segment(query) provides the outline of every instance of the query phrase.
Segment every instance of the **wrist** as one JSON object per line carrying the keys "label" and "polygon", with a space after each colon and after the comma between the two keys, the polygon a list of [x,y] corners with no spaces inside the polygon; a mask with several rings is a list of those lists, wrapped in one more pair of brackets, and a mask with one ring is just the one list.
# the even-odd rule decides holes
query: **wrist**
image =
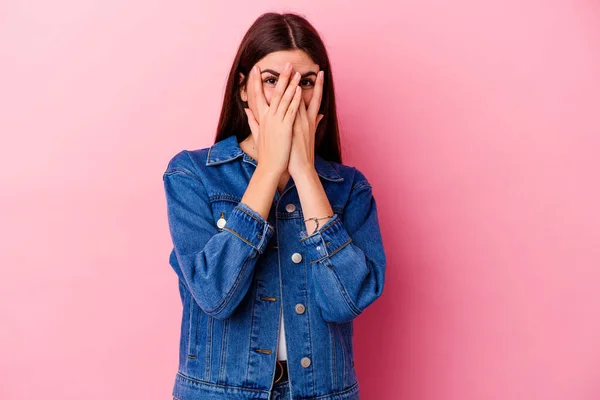
{"label": "wrist", "polygon": [[297,186],[303,186],[315,182],[319,182],[319,177],[313,165],[312,166],[308,166],[299,170],[294,172],[294,174],[290,173],[294,181]]}
{"label": "wrist", "polygon": [[256,175],[262,180],[277,184],[279,180],[281,177],[282,172],[276,170],[272,168],[262,167],[261,168],[260,163],[256,168],[253,174],[254,175]]}

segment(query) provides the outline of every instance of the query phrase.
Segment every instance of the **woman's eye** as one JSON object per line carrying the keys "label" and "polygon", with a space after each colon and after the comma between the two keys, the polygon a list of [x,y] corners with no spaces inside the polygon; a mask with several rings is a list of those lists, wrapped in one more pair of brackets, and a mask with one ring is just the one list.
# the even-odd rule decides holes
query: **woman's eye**
{"label": "woman's eye", "polygon": [[[300,86],[309,87],[310,87],[314,86],[314,82],[312,80],[308,79],[305,79],[300,81]],[[267,83],[272,85],[276,85],[277,83],[277,78],[273,77],[269,77],[264,80],[264,83]]]}
{"label": "woman's eye", "polygon": [[306,84],[303,86],[309,87],[314,86],[314,82],[313,81],[309,79],[305,79],[300,82],[301,86],[303,81]]}

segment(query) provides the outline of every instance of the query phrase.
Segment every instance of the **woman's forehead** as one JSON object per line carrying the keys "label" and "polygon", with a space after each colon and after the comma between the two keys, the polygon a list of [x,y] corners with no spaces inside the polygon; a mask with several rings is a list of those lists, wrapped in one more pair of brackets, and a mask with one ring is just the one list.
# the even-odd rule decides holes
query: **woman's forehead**
{"label": "woman's forehead", "polygon": [[257,63],[261,70],[270,69],[280,72],[284,71],[285,63],[290,62],[295,71],[306,72],[309,70],[314,70],[318,71],[319,66],[312,59],[307,53],[298,49],[297,50],[285,51],[279,51],[270,53],[257,62]]}

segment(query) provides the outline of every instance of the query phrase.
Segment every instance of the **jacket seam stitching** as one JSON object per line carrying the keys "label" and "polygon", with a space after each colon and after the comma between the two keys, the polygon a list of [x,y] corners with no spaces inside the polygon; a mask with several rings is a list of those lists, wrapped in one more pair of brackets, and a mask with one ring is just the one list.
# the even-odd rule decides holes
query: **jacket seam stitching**
{"label": "jacket seam stitching", "polygon": [[337,363],[337,347],[332,330],[332,322],[328,322],[329,332],[331,347],[332,361],[331,365],[332,369],[332,387],[337,388],[337,374],[338,370]]}
{"label": "jacket seam stitching", "polygon": [[342,386],[345,386],[347,381],[346,376],[346,363],[347,365],[346,356],[346,350],[347,352],[345,340],[343,339],[342,334],[340,330],[339,324],[335,324],[336,328],[340,341],[342,348],[342,371],[343,369],[342,378]]}
{"label": "jacket seam stitching", "polygon": [[214,319],[210,314],[207,319],[207,330],[205,352],[205,379],[210,379],[211,377],[212,358],[213,340],[213,335]]}
{"label": "jacket seam stitching", "polygon": [[236,236],[238,237],[253,248],[256,249],[255,245],[249,241],[240,234],[235,231],[232,229],[225,226],[221,229],[228,231],[232,233]]}
{"label": "jacket seam stitching", "polygon": [[354,390],[358,385],[358,381],[351,386],[343,390],[315,397],[313,398],[316,400],[320,399],[335,398],[335,397],[346,393]]}
{"label": "jacket seam stitching", "polygon": [[219,378],[220,382],[225,380],[225,372],[226,368],[227,354],[229,334],[229,326],[230,320],[226,319],[224,322],[223,333],[221,344],[220,365]]}
{"label": "jacket seam stitching", "polygon": [[189,381],[197,385],[201,384],[209,386],[213,386],[223,388],[229,388],[238,390],[243,391],[249,391],[261,393],[269,393],[267,391],[245,387],[235,386],[230,385],[218,384],[199,379],[190,377],[180,372],[176,372],[181,378]]}
{"label": "jacket seam stitching", "polygon": [[[254,318],[256,303],[256,295],[258,291],[258,279],[254,284],[254,289],[252,292],[253,297],[252,298],[252,307],[251,322],[249,331],[248,342],[248,348],[249,354],[251,354],[252,348],[252,333],[254,326]],[[245,382],[248,382],[248,377],[250,366],[251,356],[249,356],[248,359],[246,370]]]}
{"label": "jacket seam stitching", "polygon": [[261,226],[262,227],[264,226],[265,222],[262,221],[255,216],[250,213],[244,209],[240,207],[236,206],[235,208],[243,212],[251,217],[257,221]]}
{"label": "jacket seam stitching", "polygon": [[351,312],[355,315],[353,316],[358,316],[361,312],[348,295],[340,280],[336,271],[333,267],[331,270],[335,279],[341,294]]}
{"label": "jacket seam stitching", "polygon": [[[352,238],[349,238],[346,242],[340,245],[340,246],[330,253],[329,254],[315,260],[313,260],[309,263],[318,263],[323,261],[326,259],[330,258],[339,251],[345,247],[350,243],[352,242]],[[330,267],[330,269],[333,269],[333,267]]]}

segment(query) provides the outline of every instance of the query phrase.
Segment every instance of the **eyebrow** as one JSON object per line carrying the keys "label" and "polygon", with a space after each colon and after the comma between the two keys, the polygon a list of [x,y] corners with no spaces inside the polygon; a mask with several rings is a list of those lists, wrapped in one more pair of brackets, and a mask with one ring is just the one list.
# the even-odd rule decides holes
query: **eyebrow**
{"label": "eyebrow", "polygon": [[[277,77],[279,77],[280,73],[275,71],[271,69],[266,69],[261,71],[261,76],[263,72],[264,73],[270,73],[276,76]],[[302,75],[301,74],[301,78],[305,78],[312,75],[317,76],[317,73],[313,71],[310,71],[306,73]]]}

